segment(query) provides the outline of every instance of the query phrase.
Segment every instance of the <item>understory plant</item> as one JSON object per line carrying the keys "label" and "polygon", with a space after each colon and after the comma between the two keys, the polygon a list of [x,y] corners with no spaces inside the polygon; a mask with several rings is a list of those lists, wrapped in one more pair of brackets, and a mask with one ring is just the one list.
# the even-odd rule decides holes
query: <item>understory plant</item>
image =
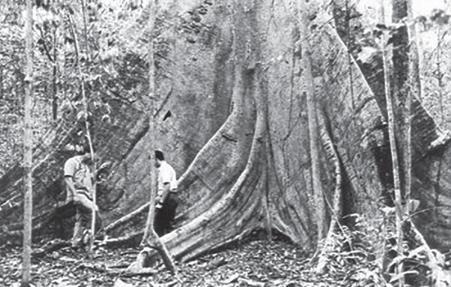
{"label": "understory plant", "polygon": [[[450,277],[445,269],[445,256],[437,250],[431,249],[424,241],[410,219],[406,216],[403,223],[404,234],[403,243],[404,254],[397,254],[397,241],[395,229],[395,221],[394,208],[384,207],[378,215],[370,218],[357,214],[348,215],[346,222],[352,222],[345,225],[340,225],[334,233],[330,242],[332,251],[328,253],[327,275],[333,278],[343,286],[369,286],[397,286],[401,276],[405,281],[405,286],[450,286]],[[399,264],[401,268],[401,273],[397,273],[395,268]]]}

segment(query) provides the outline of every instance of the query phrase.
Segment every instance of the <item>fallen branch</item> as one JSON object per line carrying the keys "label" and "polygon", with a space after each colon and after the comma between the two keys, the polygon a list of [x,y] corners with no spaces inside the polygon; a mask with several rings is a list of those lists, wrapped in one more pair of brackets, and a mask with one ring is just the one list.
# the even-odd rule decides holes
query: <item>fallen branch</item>
{"label": "fallen branch", "polygon": [[63,248],[71,246],[71,245],[70,241],[63,240],[59,239],[57,239],[50,242],[43,247],[38,249],[35,249],[31,256],[34,258],[40,258],[50,253]]}
{"label": "fallen branch", "polygon": [[159,272],[157,270],[153,268],[141,268],[140,270],[132,271],[129,270],[125,268],[126,269],[113,269],[109,267],[95,265],[93,264],[91,264],[83,263],[76,267],[81,268],[88,269],[93,271],[102,273],[106,273],[110,275],[118,275],[122,277],[146,276],[153,275]]}
{"label": "fallen branch", "polygon": [[138,246],[141,239],[143,235],[143,231],[139,231],[122,237],[108,239],[100,243],[100,246],[104,247],[111,248],[121,247],[125,245],[128,246]]}
{"label": "fallen branch", "polygon": [[150,267],[145,267],[147,268],[139,268],[141,269],[134,271],[130,271],[128,268],[126,272],[122,273],[121,272],[121,276],[126,277],[143,276],[147,276],[156,274],[159,272],[155,269]]}
{"label": "fallen branch", "polygon": [[96,272],[107,273],[113,272],[114,275],[115,270],[110,270],[104,266],[95,265],[95,264],[82,263],[76,268],[82,268],[94,271]]}
{"label": "fallen branch", "polygon": [[145,203],[137,209],[130,213],[113,222],[106,227],[105,228],[105,232],[108,232],[121,225],[129,221],[147,211],[149,204],[150,203]]}

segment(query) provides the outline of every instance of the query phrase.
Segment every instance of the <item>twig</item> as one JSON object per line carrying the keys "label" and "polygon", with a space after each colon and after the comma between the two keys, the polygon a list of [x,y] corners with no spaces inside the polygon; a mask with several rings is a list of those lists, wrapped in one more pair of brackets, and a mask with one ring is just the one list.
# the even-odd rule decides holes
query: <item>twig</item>
{"label": "twig", "polygon": [[35,249],[32,255],[35,258],[40,258],[51,252],[61,249],[65,247],[71,246],[71,244],[70,242],[65,240],[58,239],[51,242],[44,247],[39,249]]}

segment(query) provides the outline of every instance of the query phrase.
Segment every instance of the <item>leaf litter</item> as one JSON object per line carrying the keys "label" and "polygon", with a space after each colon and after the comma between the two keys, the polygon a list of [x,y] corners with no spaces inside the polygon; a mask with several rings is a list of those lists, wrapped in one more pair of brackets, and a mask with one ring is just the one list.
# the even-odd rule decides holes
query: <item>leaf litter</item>
{"label": "leaf litter", "polygon": [[[281,239],[270,241],[255,238],[235,243],[215,252],[184,263],[177,262],[179,275],[177,279],[160,265],[158,274],[143,276],[129,276],[121,271],[134,261],[140,250],[139,248],[115,249],[97,249],[91,259],[85,252],[67,247],[54,251],[39,258],[34,258],[32,262],[32,287],[82,287],[101,286],[128,287],[213,286],[233,287],[238,286],[272,287],[323,286],[347,286],[333,279],[313,274],[309,263],[310,253],[302,248]],[[0,286],[14,286],[20,282],[21,274],[21,248],[1,248],[0,253]]]}

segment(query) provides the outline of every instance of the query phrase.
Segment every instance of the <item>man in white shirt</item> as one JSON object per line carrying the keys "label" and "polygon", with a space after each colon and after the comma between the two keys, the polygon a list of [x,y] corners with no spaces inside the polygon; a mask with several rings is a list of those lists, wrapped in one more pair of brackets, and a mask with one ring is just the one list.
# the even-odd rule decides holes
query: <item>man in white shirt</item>
{"label": "man in white shirt", "polygon": [[72,247],[78,247],[83,244],[83,234],[89,230],[90,220],[93,208],[96,212],[97,222],[99,225],[100,221],[98,217],[98,207],[94,204],[92,199],[93,193],[94,172],[92,170],[93,161],[92,163],[89,147],[85,143],[78,155],[72,157],[65,162],[64,167],[64,174],[66,189],[66,201],[75,203],[76,210],[76,216],[72,240]]}
{"label": "man in white shirt", "polygon": [[157,150],[155,153],[156,160],[155,165],[158,169],[158,188],[156,200],[155,226],[155,230],[158,235],[161,236],[171,230],[172,222],[175,217],[176,208],[178,204],[177,193],[177,185],[176,172],[166,161],[162,151]]}

